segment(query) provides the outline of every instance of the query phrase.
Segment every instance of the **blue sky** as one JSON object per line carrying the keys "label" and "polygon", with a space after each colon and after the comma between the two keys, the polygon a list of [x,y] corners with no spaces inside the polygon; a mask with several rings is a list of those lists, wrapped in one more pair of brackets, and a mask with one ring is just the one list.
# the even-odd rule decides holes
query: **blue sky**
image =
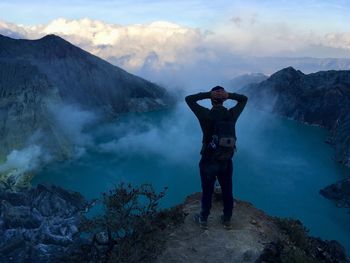
{"label": "blue sky", "polygon": [[43,24],[59,17],[71,19],[77,19],[86,17],[116,24],[125,24],[147,23],[160,20],[172,22],[184,26],[212,29],[226,23],[232,17],[244,14],[254,15],[262,21],[270,23],[288,23],[296,27],[305,28],[319,32],[336,31],[347,31],[350,24],[349,14],[350,10],[350,2],[343,0],[318,1],[314,0],[299,1],[273,0],[266,1],[248,0],[244,1],[238,0],[225,1],[221,0],[212,1],[184,0],[171,1],[165,0],[157,0],[153,1],[145,0],[84,0],[31,0],[1,0],[0,7],[0,19],[9,22],[30,25]]}

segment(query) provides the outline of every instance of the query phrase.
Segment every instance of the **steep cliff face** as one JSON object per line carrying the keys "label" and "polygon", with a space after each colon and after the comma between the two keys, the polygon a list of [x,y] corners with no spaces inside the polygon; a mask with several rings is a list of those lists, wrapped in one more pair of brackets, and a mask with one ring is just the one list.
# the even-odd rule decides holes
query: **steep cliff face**
{"label": "steep cliff face", "polygon": [[236,200],[232,221],[232,230],[224,229],[219,219],[222,212],[222,205],[218,197],[214,202],[208,221],[208,229],[202,229],[192,221],[192,216],[200,210],[200,194],[198,193],[188,197],[183,206],[183,211],[187,216],[182,224],[168,234],[168,239],[162,254],[158,258],[158,263],[169,262],[175,263],[190,262],[197,263],[209,262],[243,262],[259,263],[268,262],[321,262],[325,263],[338,262],[348,262],[345,251],[339,243],[335,241],[324,241],[318,238],[308,236],[301,222],[296,220],[272,217],[254,207],[251,203]]}
{"label": "steep cliff face", "polygon": [[306,75],[290,67],[277,72],[265,81],[245,87],[241,92],[246,93],[249,97],[251,104],[259,108],[279,114],[300,121],[310,124],[320,125],[330,130],[330,138],[329,142],[334,145],[336,152],[336,160],[350,167],[350,71],[325,71]]}
{"label": "steep cliff face", "polygon": [[63,262],[57,258],[62,256],[79,240],[79,223],[83,218],[82,214],[88,209],[89,205],[82,195],[58,187],[39,185],[35,188],[15,193],[10,191],[0,191],[0,197],[1,201],[0,206],[0,262]]}
{"label": "steep cliff face", "polygon": [[[58,36],[53,35],[49,35],[37,40],[17,40],[6,37],[0,35],[0,63],[11,61],[25,61],[36,67],[38,72],[44,75],[52,87],[56,88],[60,97],[64,102],[73,103],[77,103],[87,108],[93,108],[101,110],[105,113],[115,114],[123,112],[154,109],[164,106],[169,100],[166,90],[150,82],[129,73],[71,44]],[[145,105],[139,106],[135,101],[139,102]],[[4,89],[9,89],[5,85]]]}
{"label": "steep cliff face", "polygon": [[[14,150],[20,150],[33,145],[38,146],[42,153],[38,153],[46,160],[67,158],[74,154],[75,140],[62,124],[67,119],[73,115],[76,108],[82,111],[84,116],[88,114],[96,116],[101,120],[110,118],[124,112],[136,112],[152,110],[162,108],[170,104],[172,100],[166,90],[150,82],[126,72],[54,35],[49,35],[38,40],[16,40],[0,35],[0,179],[0,183],[10,179],[11,183],[17,184],[21,171],[17,171],[7,156]],[[70,122],[64,126],[74,125],[72,122],[84,122],[79,114]],[[71,108],[62,112],[66,106]]]}
{"label": "steep cliff face", "polygon": [[40,132],[46,135],[40,139],[55,153],[65,155],[70,151],[70,146],[64,136],[56,132],[52,117],[48,111],[47,106],[50,102],[57,102],[61,101],[56,89],[50,84],[46,76],[38,71],[38,68],[25,61],[11,61],[9,62],[2,62],[0,68],[0,142],[2,147],[0,149],[0,156],[4,156],[13,149],[20,149],[30,142],[30,138],[34,136],[35,132]]}

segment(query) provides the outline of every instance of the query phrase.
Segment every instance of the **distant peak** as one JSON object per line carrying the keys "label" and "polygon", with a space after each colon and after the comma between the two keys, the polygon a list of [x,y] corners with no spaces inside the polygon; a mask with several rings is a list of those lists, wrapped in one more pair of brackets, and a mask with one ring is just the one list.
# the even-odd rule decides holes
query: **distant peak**
{"label": "distant peak", "polygon": [[63,41],[67,42],[67,41],[60,37],[54,34],[49,34],[45,36],[37,40],[55,41]]}
{"label": "distant peak", "polygon": [[60,38],[60,37],[54,34],[49,34],[45,36],[41,39],[48,38],[46,39],[55,38]]}
{"label": "distant peak", "polygon": [[288,67],[287,67],[281,70],[282,71],[296,72],[298,71],[291,66]]}
{"label": "distant peak", "polygon": [[278,79],[282,78],[286,79],[297,78],[302,76],[305,75],[304,73],[299,70],[294,69],[294,68],[290,66],[288,67],[278,71],[275,73],[271,75],[270,79]]}

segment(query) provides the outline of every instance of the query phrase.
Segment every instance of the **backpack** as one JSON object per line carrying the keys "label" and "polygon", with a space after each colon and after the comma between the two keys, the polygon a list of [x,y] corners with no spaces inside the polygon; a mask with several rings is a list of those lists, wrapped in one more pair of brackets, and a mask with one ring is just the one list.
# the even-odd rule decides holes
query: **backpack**
{"label": "backpack", "polygon": [[236,139],[234,123],[229,113],[226,118],[217,120],[214,117],[213,122],[213,131],[212,140],[208,145],[211,149],[211,156],[214,160],[223,161],[230,160],[233,156],[236,149]]}

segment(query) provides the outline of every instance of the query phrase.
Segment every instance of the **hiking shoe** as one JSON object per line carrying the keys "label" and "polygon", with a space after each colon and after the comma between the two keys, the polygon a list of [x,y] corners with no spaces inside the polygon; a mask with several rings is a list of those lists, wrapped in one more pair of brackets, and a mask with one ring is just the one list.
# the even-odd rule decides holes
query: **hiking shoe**
{"label": "hiking shoe", "polygon": [[229,230],[232,229],[231,219],[228,219],[223,216],[225,215],[221,215],[220,220],[224,227],[224,228]]}
{"label": "hiking shoe", "polygon": [[194,214],[193,218],[194,222],[200,226],[200,228],[205,229],[209,228],[208,227],[208,224],[206,219],[204,219],[199,213],[195,213],[197,214]]}

